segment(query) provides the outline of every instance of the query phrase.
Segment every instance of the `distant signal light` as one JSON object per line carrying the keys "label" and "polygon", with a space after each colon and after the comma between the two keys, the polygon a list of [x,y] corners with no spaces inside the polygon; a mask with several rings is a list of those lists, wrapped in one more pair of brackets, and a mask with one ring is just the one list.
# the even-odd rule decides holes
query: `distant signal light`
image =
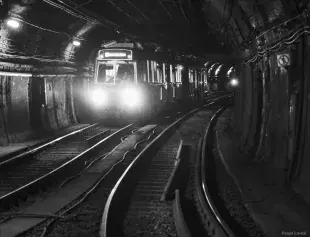
{"label": "distant signal light", "polygon": [[78,47],[79,46],[81,45],[80,41],[74,40],[73,43],[73,45]]}

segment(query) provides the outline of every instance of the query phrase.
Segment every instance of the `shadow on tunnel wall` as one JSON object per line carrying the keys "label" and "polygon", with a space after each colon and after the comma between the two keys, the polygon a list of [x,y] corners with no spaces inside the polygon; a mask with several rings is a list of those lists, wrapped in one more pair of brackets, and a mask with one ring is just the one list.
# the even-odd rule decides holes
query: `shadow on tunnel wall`
{"label": "shadow on tunnel wall", "polygon": [[25,141],[29,139],[37,138],[46,135],[51,135],[61,129],[80,122],[90,122],[90,118],[84,113],[86,105],[82,103],[83,99],[81,95],[83,80],[78,80],[70,76],[38,77],[0,76],[0,128],[0,145],[2,146],[11,143],[16,143]]}
{"label": "shadow on tunnel wall", "polygon": [[[236,152],[250,162],[260,163],[273,168],[281,173],[281,181],[283,186],[288,185],[293,187],[298,194],[299,192],[310,205],[310,191],[308,187],[310,180],[310,161],[309,157],[310,151],[310,105],[309,100],[310,96],[310,86],[309,79],[310,75],[309,60],[310,48],[308,42],[309,35],[297,41],[293,44],[276,53],[265,55],[255,62],[239,68],[239,73],[240,85],[236,91],[234,113],[234,141],[240,141],[236,145]],[[278,56],[284,54],[289,55],[291,64],[287,66],[281,66],[278,62]]]}

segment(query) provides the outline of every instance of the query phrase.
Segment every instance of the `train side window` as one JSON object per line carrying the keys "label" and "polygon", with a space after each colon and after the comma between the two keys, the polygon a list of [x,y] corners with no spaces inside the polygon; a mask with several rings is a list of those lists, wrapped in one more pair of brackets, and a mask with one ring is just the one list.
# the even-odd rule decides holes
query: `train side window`
{"label": "train side window", "polygon": [[158,73],[157,62],[155,61],[153,61],[153,68],[154,78],[153,83],[158,83]]}
{"label": "train side window", "polygon": [[173,73],[174,75],[173,70],[173,65],[170,65],[169,69],[170,77],[170,82],[172,83],[176,82],[174,80],[174,76]]}
{"label": "train side window", "polygon": [[167,81],[166,66],[166,65],[164,62],[162,65],[163,79],[163,83],[166,83]]}
{"label": "train side window", "polygon": [[150,83],[151,83],[151,70],[150,61],[148,60],[146,61],[147,73],[147,82]]}
{"label": "train side window", "polygon": [[160,64],[157,64],[157,82],[159,83],[163,83],[163,74],[162,69]]}

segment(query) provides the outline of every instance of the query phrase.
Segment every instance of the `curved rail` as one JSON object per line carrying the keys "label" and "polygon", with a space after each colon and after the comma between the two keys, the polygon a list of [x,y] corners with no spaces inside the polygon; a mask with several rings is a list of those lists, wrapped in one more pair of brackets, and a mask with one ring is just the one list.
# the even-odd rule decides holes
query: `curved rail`
{"label": "curved rail", "polygon": [[196,191],[199,207],[200,205],[200,211],[199,209],[204,226],[207,227],[210,236],[216,236],[235,237],[234,233],[223,219],[219,213],[211,198],[210,193],[208,188],[207,179],[206,168],[208,164],[207,161],[208,152],[212,151],[212,141],[213,129],[216,124],[217,120],[220,115],[226,108],[226,105],[217,111],[212,117],[207,127],[202,140],[199,145],[198,152],[197,151],[196,175],[195,179],[196,183]]}
{"label": "curved rail", "polygon": [[78,155],[72,158],[68,161],[55,169],[44,175],[21,187],[5,195],[0,197],[0,208],[7,207],[5,206],[36,190],[45,183],[52,180],[58,175],[63,174],[69,172],[72,167],[79,167],[84,164],[85,160],[94,152],[97,152],[104,145],[112,139],[117,135],[131,128],[135,124],[129,124],[103,139],[88,149],[84,151]]}
{"label": "curved rail", "polygon": [[109,196],[104,209],[100,231],[100,237],[124,236],[122,225],[123,216],[129,199],[124,200],[124,194],[122,197],[122,193],[131,193],[134,188],[135,184],[139,178],[140,174],[139,170],[144,169],[140,167],[144,167],[148,163],[154,153],[166,142],[176,129],[180,126],[181,122],[188,118],[193,114],[209,105],[213,104],[216,102],[211,102],[206,105],[200,108],[195,109],[186,114],[179,119],[173,123],[157,136],[151,143],[146,146],[127,168],[114,187]]}

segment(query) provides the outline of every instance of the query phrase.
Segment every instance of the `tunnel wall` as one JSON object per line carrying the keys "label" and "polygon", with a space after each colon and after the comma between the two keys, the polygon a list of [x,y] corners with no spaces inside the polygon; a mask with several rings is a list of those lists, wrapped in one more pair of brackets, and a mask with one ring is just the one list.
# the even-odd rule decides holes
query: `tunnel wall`
{"label": "tunnel wall", "polygon": [[74,95],[74,109],[78,123],[85,123],[94,122],[100,119],[96,116],[94,111],[90,111],[93,109],[92,105],[89,101],[89,91],[90,93],[92,87],[92,83],[90,79],[86,77],[82,76],[79,76],[74,79],[73,87]]}
{"label": "tunnel wall", "polygon": [[[310,191],[308,184],[310,181],[310,161],[309,157],[310,153],[310,99],[310,68],[309,70],[310,53],[308,37],[304,37],[280,51],[264,56],[254,63],[250,63],[238,68],[238,76],[240,80],[240,86],[236,91],[234,111],[234,122],[235,130],[234,134],[237,138],[238,142],[237,146],[240,153],[250,161],[260,162],[265,165],[281,170],[283,183],[289,182],[306,200],[310,205]],[[278,65],[278,59],[276,55],[289,54],[291,62],[290,66],[282,66]]]}
{"label": "tunnel wall", "polygon": [[[48,132],[52,132],[76,123],[76,118],[74,106],[74,93],[72,89],[74,81],[71,77],[51,77],[43,78],[8,76],[0,76],[1,84],[0,90],[1,94],[0,99],[0,145],[6,145],[12,143],[22,142],[35,136],[40,129]],[[33,85],[38,82],[42,83],[43,87]],[[43,98],[41,102],[40,99],[39,93],[43,93]],[[42,126],[39,125],[40,121]]]}
{"label": "tunnel wall", "polygon": [[[69,90],[70,92],[70,84],[71,78],[65,79],[67,78],[46,78],[45,81],[46,91],[46,111],[48,119],[49,119],[48,124],[52,130],[56,130],[60,128],[66,127],[75,122],[75,120],[72,116],[72,112],[70,111],[74,111],[71,101],[72,101],[71,95],[73,94],[66,92]],[[67,79],[69,83],[66,82]],[[68,95],[70,97],[67,99]]]}
{"label": "tunnel wall", "polygon": [[1,91],[0,106],[0,144],[6,144],[12,142],[17,142],[25,139],[30,136],[31,132],[30,120],[29,115],[29,103],[28,92],[29,78],[19,77],[10,77],[0,76],[1,84],[0,93]]}
{"label": "tunnel wall", "polygon": [[[289,86],[289,78],[290,70],[285,68],[281,68],[277,66],[277,55],[273,54],[268,57],[264,57],[254,64],[249,64],[239,69],[239,75],[241,84],[237,91],[235,113],[238,119],[236,121],[236,132],[240,138],[240,148],[245,153],[250,153],[253,159],[263,160],[271,163],[275,166],[281,168],[285,168],[287,161],[287,150],[289,117],[289,101],[290,97]],[[278,53],[279,54],[289,53],[288,49]]]}

